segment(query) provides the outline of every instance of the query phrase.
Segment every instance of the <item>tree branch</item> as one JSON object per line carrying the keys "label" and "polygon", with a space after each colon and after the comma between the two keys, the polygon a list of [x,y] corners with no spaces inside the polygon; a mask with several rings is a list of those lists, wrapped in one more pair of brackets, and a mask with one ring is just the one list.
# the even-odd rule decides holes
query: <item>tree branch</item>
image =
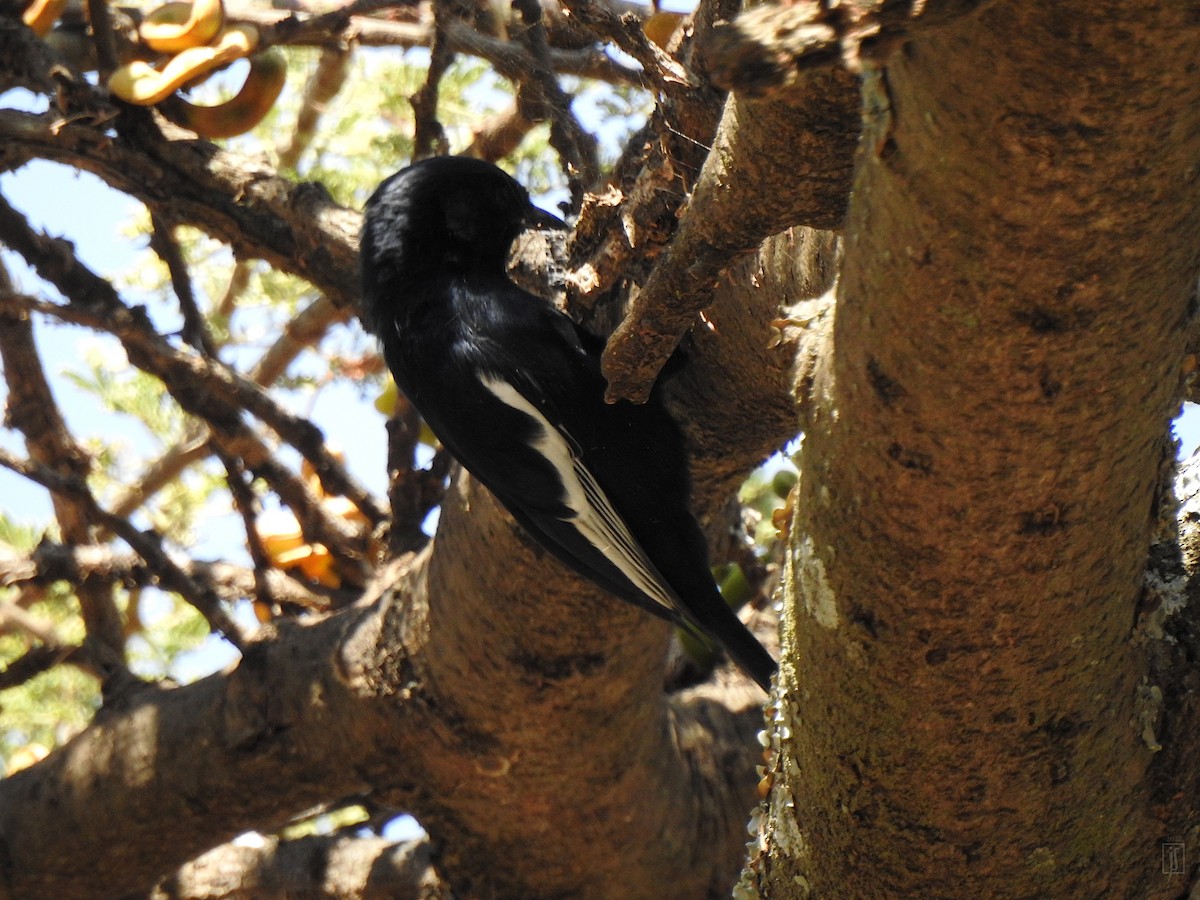
{"label": "tree branch", "polygon": [[136,146],[125,140],[113,140],[104,127],[79,121],[65,121],[56,115],[0,110],[0,168],[11,168],[36,157],[67,164],[94,173],[111,186],[153,207],[167,209],[175,222],[193,225],[230,245],[237,256],[263,259],[277,268],[308,280],[338,305],[352,309],[357,294],[356,261],[359,215],[336,204],[321,186],[310,183],[295,184],[279,176],[264,163],[245,159],[164,123],[169,140],[140,137]]}
{"label": "tree branch", "polygon": [[952,22],[987,6],[993,0],[934,0],[925,3],[912,0],[841,0],[835,4],[816,0],[801,0],[785,5],[764,5],[746,10],[729,23],[717,26],[706,39],[703,48],[714,82],[728,90],[747,96],[765,96],[789,87],[808,70],[843,66],[853,73],[861,72],[865,63],[882,64],[893,49],[909,37]]}
{"label": "tree branch", "polygon": [[767,237],[797,224],[832,230],[840,226],[849,191],[853,154],[859,131],[857,80],[841,69],[809,75],[796,91],[769,104],[731,98],[696,187],[683,210],[672,242],[637,295],[606,348],[603,366],[609,381],[608,397],[645,402],[660,370],[700,311],[711,303],[713,289],[738,258],[756,249]]}
{"label": "tree branch", "polygon": [[216,358],[216,349],[204,318],[197,303],[184,257],[169,222],[159,213],[152,212],[150,245],[167,267],[171,283],[180,307],[183,323],[182,338],[205,357]]}
{"label": "tree branch", "polygon": [[562,90],[550,65],[541,5],[537,0],[513,0],[513,7],[520,15],[520,25],[514,24],[516,42],[525,47],[533,61],[533,66],[523,73],[518,83],[517,102],[526,116],[535,122],[544,119],[550,120],[550,144],[559,155],[570,189],[572,210],[578,210],[582,205],[584,192],[598,182],[600,173],[596,138],[585,130],[570,109],[571,97]]}
{"label": "tree branch", "polygon": [[454,60],[455,54],[445,39],[446,23],[455,19],[457,11],[455,5],[447,2],[435,2],[433,6],[434,28],[430,44],[430,58],[424,82],[418,91],[409,98],[414,116],[414,160],[449,152],[448,142],[443,127],[437,117],[437,109],[440,83]]}
{"label": "tree branch", "polygon": [[785,598],[783,679],[800,703],[782,705],[781,763],[763,829],[787,828],[803,853],[767,842],[754,879],[764,896],[785,893],[802,877],[816,894],[869,895],[885,883],[895,895],[1054,895],[1174,896],[1187,882],[1145,878],[1160,865],[1161,841],[1179,835],[1194,849],[1195,787],[1195,704],[1186,700],[1178,755],[1163,756],[1152,696],[1191,696],[1196,676],[1179,665],[1166,685],[1154,682],[1151,661],[1160,651],[1133,632],[1173,448],[1169,439],[1197,279],[1200,183],[1193,175],[1200,152],[1200,85],[1193,76],[1196,7],[1163,0],[1138,6],[1075,2],[998,4],[943,29],[926,31],[881,71],[865,71],[866,121],[850,203],[832,341],[812,381]]}
{"label": "tree branch", "polygon": [[65,306],[15,297],[0,298],[0,302],[11,307],[32,309],[115,335],[135,364],[161,380],[183,408],[213,426],[216,438],[238,443],[252,467],[261,470],[316,540],[338,548],[348,545],[355,537],[335,520],[323,515],[300,481],[279,466],[239,419],[243,408],[260,418],[308,459],[328,493],[346,495],[373,524],[382,521],[384,514],[370,494],[350,478],[341,461],[326,448],[321,431],[309,421],[285,411],[261,388],[212,358],[189,355],[170,346],[157,332],[143,312],[124,306],[109,283],[95,275],[75,258],[67,242],[35,233],[18,213],[0,198],[0,234],[38,270],[39,274],[58,287],[72,301]]}
{"label": "tree branch", "polygon": [[[72,583],[90,577],[142,587],[155,585],[157,576],[138,555],[120,552],[107,545],[71,546],[43,539],[30,554],[17,552],[0,543],[0,586],[23,585],[47,586],[58,581]],[[258,574],[244,567],[222,562],[187,560],[179,563],[184,572],[199,582],[207,583],[218,597],[227,602],[254,598],[258,579]],[[270,569],[265,574],[271,595],[280,600],[308,608],[320,608],[326,600],[295,579],[275,569]],[[350,599],[355,593],[343,590],[341,599]]]}
{"label": "tree branch", "polygon": [[76,477],[63,475],[37,463],[23,460],[4,450],[0,450],[0,466],[26,478],[58,494],[66,496],[78,505],[87,520],[114,533],[140,554],[154,572],[161,587],[176,592],[200,612],[214,630],[226,637],[235,646],[241,648],[246,643],[241,630],[224,611],[211,587],[199,582],[181,568],[164,550],[162,536],[152,530],[139,530],[127,521],[104,510],[95,500],[85,482]]}
{"label": "tree branch", "polygon": [[[8,306],[6,301],[13,297],[6,273],[0,271],[0,342],[0,353],[7,385],[6,422],[23,432],[30,459],[68,479],[82,483],[91,469],[89,456],[69,432],[46,379],[42,363],[34,343],[32,325],[26,312]],[[105,674],[105,678],[126,675],[121,618],[114,601],[112,583],[98,579],[86,579],[74,584],[94,661]],[[94,543],[93,521],[86,501],[80,504],[73,495],[53,492],[55,514],[66,540],[83,545]]]}
{"label": "tree branch", "polygon": [[[163,342],[141,314],[118,303],[102,315],[97,310],[81,309],[79,304],[64,306],[28,298],[18,301],[23,308],[114,334],[121,341],[134,365],[161,379],[170,393],[184,410],[202,419],[212,429],[210,439],[219,443],[223,452],[244,460],[248,467],[263,477],[295,515],[307,540],[331,548],[345,574],[364,582],[363,534],[344,520],[325,511],[318,496],[298,477],[276,460],[274,455],[240,418],[242,410],[230,397],[243,400],[252,393],[272,404],[266,394],[220,367],[175,350]],[[315,432],[315,440],[296,447],[324,461],[317,474],[327,476],[330,471],[341,473],[350,482],[343,466],[325,447],[319,431],[305,420],[295,419]],[[374,513],[373,521],[382,521],[383,515],[364,488],[355,491]],[[13,299],[0,298],[0,311]],[[261,412],[262,404],[251,400],[252,404]],[[295,418],[285,412],[284,419]]]}
{"label": "tree branch", "polygon": [[[438,841],[460,897],[505,890],[521,896],[579,893],[598,882],[631,896],[651,881],[684,898],[725,888],[742,857],[745,812],[752,801],[759,693],[729,687],[718,702],[693,694],[666,699],[661,692],[666,627],[584,585],[531,548],[485,493],[461,477],[444,505],[438,541],[420,566],[399,579],[397,596],[372,609],[359,606],[312,626],[283,628],[249,646],[237,670],[171,692],[146,691],[124,709],[110,710],[74,742],[19,778],[0,782],[0,838],[12,867],[0,870],[12,891],[107,896],[145,888],[179,860],[248,827],[269,827],[318,801],[370,791],[388,791],[389,805],[413,810]],[[236,252],[309,253],[302,239],[325,237],[342,262],[281,263],[331,292],[353,284],[353,239],[303,222],[285,182],[225,170],[235,158],[141,134],[105,147],[97,131],[70,121],[56,133],[68,149],[46,150],[100,171],[121,186],[121,166],[135,163],[152,188],[139,188],[151,203],[178,202],[174,221],[204,221],[211,233],[229,235]],[[667,178],[676,201],[699,167],[716,121],[714,94],[700,89],[678,105],[662,150],[682,171]],[[29,127],[50,144],[49,121],[0,115],[0,136]],[[129,829],[121,848],[91,812],[100,804]],[[163,352],[162,366],[188,366],[181,378],[218,378],[217,374]],[[522,848],[509,871],[497,872],[486,861],[507,846]],[[200,195],[188,179],[208,186],[204,202],[216,205],[216,225],[199,209]],[[665,799],[630,822],[627,813],[651,793]],[[29,839],[50,829],[69,835],[60,848]],[[16,150],[6,142],[0,155],[10,160],[35,151],[36,141]],[[756,308],[753,342],[770,311]],[[752,453],[737,448],[737,464],[751,464]],[[725,335],[738,332],[733,304]],[[154,772],[138,765],[153,749]],[[775,441],[787,427],[771,416]],[[776,389],[783,365],[766,380]]]}
{"label": "tree branch", "polygon": [[600,35],[609,39],[641,65],[646,85],[666,96],[678,97],[697,87],[700,81],[685,65],[658,46],[645,35],[640,18],[630,13],[618,12],[605,3],[588,0],[564,0],[563,5],[575,18]]}
{"label": "tree branch", "polygon": [[[506,834],[516,842],[569,825],[581,851],[603,860],[616,887],[628,879],[631,859],[644,871],[647,847],[664,871],[680,874],[679,847],[692,847],[696,856],[678,896],[695,896],[698,886],[728,878],[742,849],[742,819],[752,787],[757,710],[736,716],[706,700],[682,698],[668,710],[652,683],[659,677],[663,629],[656,621],[613,601],[582,598],[597,631],[562,628],[579,610],[580,598],[564,594],[566,614],[542,602],[574,577],[550,571],[529,553],[486,495],[477,495],[470,516],[461,509],[447,514],[463,526],[492,532],[515,557],[492,554],[486,571],[462,567],[453,560],[474,536],[455,524],[434,568],[402,568],[384,576],[401,592],[395,600],[352,608],[311,625],[280,623],[278,634],[249,644],[237,669],[173,690],[144,690],[40,763],[0,782],[0,840],[6,851],[0,882],[10,896],[110,897],[144,889],[185,859],[248,828],[270,829],[320,801],[389,788],[387,806],[412,809],[437,835],[462,884],[498,877],[471,864],[471,844]],[[526,883],[535,894],[578,882],[582,868],[564,862],[558,839],[535,848],[535,859],[498,876]],[[479,692],[481,671],[463,663],[475,652],[455,643],[465,627],[489,632],[492,690]],[[610,813],[649,791],[668,792],[675,800],[632,821]],[[630,640],[602,649],[595,643],[616,618]],[[122,842],[111,841],[111,822],[122,822]],[[485,545],[473,544],[468,558],[478,560]],[[472,623],[469,612],[486,610],[486,620]],[[486,817],[470,815],[480,803],[491,811]],[[152,752],[154,766],[132,765]],[[103,821],[93,815],[98,803],[108,810]],[[588,753],[578,753],[584,732]]]}

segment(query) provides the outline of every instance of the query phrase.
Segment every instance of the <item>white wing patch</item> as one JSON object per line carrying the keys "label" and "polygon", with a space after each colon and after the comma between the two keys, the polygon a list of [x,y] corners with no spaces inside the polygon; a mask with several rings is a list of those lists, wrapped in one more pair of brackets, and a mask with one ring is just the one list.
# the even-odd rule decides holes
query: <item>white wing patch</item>
{"label": "white wing patch", "polygon": [[506,405],[530,417],[540,428],[534,439],[534,448],[553,466],[563,484],[564,503],[572,512],[567,519],[588,542],[605,556],[626,578],[649,598],[674,613],[683,613],[682,605],[640,546],[588,469],[584,466],[567,435],[552,425],[538,409],[510,384],[502,379],[483,377],[482,384]]}

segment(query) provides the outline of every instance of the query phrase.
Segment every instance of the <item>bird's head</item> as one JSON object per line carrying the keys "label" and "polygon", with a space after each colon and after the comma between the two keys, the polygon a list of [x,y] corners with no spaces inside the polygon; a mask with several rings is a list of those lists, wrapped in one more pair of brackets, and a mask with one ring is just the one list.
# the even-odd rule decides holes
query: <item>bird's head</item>
{"label": "bird's head", "polygon": [[445,156],[421,160],[392,175],[379,186],[366,204],[360,251],[364,324],[378,335],[396,311],[396,298],[414,286],[443,275],[503,275],[512,241],[529,228],[566,228],[559,218],[533,205],[526,190],[516,180],[490,162],[467,157]]}
{"label": "bird's head", "polygon": [[513,178],[493,164],[474,158],[448,156],[425,159],[409,166],[384,181],[366,204],[361,250],[365,290],[372,290],[371,278],[386,277],[391,283],[438,274],[472,273],[491,274],[504,271],[512,241],[524,230],[536,227],[565,227],[561,220],[533,205],[526,190]]}

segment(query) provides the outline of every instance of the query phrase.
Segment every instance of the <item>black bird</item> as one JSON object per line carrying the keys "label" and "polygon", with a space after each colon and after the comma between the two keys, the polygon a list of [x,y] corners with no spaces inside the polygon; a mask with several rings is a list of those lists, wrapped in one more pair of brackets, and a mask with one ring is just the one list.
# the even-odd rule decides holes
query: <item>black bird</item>
{"label": "black bird", "polygon": [[516,286],[505,273],[512,240],[529,227],[566,227],[558,218],[536,207],[516,181],[491,163],[465,157],[438,157],[415,163],[384,181],[367,203],[361,245],[362,319],[379,338],[395,380],[443,444],[546,550],[607,591],[671,622],[713,637],[766,690],[777,664],[724,602],[712,578],[704,536],[689,508],[690,483],[681,432],[655,391],[646,405],[606,404],[600,362],[603,344],[546,301]]}

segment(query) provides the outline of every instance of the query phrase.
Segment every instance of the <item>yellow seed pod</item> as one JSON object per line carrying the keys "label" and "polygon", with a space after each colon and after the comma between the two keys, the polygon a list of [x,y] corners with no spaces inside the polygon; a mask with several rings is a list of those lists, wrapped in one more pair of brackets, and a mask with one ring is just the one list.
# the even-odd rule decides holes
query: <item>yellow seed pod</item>
{"label": "yellow seed pod", "polygon": [[383,390],[373,403],[378,412],[386,416],[391,416],[395,413],[399,398],[399,390],[394,380],[389,377]]}
{"label": "yellow seed pod", "polygon": [[686,17],[678,12],[660,11],[648,15],[642,24],[644,33],[650,40],[661,48],[665,50],[674,34]]}
{"label": "yellow seed pod", "polygon": [[328,588],[339,588],[342,582],[333,566],[333,557],[324,545],[318,544],[306,544],[272,558],[277,567],[284,571],[296,568],[306,577]]}
{"label": "yellow seed pod", "polygon": [[65,10],[68,0],[33,0],[24,10],[22,14],[22,21],[28,26],[40,37],[47,35]]}
{"label": "yellow seed pod", "polygon": [[195,0],[195,2],[169,2],[151,11],[139,26],[138,33],[142,40],[152,49],[161,53],[175,54],[189,48],[206,45],[216,37],[224,23],[224,12],[221,0]]}
{"label": "yellow seed pod", "polygon": [[171,58],[161,70],[142,61],[132,61],[116,69],[108,81],[108,88],[122,100],[139,105],[154,105],[161,102],[181,87],[220,67],[252,53],[258,44],[258,30],[252,26],[238,24],[223,29],[211,45],[188,48]]}
{"label": "yellow seed pod", "polygon": [[263,548],[273,564],[278,565],[277,556],[281,553],[292,550],[304,544],[302,531],[294,515],[289,511],[281,509],[264,513],[258,520],[258,530]]}
{"label": "yellow seed pod", "polygon": [[250,57],[250,68],[243,86],[234,97],[223,103],[211,106],[197,105],[178,96],[171,96],[163,103],[162,112],[170,120],[206,138],[228,138],[245,133],[261,122],[277,100],[286,80],[286,61],[278,50],[272,48]]}
{"label": "yellow seed pod", "polygon": [[305,541],[302,531],[294,516],[289,512],[283,510],[262,516],[259,523],[261,544],[272,565],[282,571],[297,569],[306,577],[328,588],[340,588],[341,580],[334,567],[333,558],[326,546],[318,543],[310,544]]}
{"label": "yellow seed pod", "polygon": [[332,497],[325,500],[322,505],[330,514],[338,517],[352,524],[365,527],[369,525],[369,520],[355,504],[347,497]]}

